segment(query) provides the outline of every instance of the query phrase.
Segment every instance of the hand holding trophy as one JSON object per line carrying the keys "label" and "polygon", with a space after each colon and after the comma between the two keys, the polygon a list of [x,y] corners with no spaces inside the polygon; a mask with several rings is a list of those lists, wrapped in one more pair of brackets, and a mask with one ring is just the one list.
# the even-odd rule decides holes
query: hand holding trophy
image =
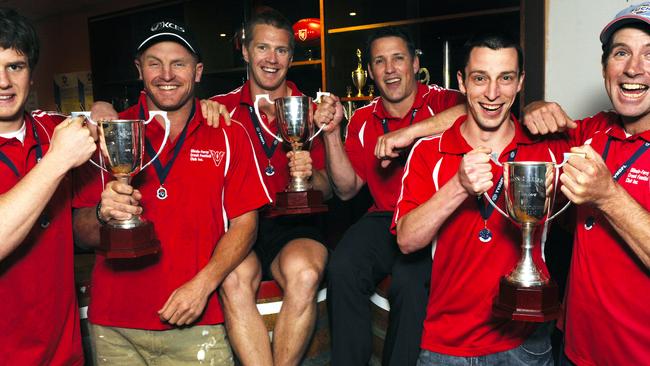
{"label": "hand holding trophy", "polygon": [[552,204],[559,170],[573,153],[565,153],[563,163],[557,164],[550,162],[503,162],[503,173],[507,214],[496,205],[486,192],[484,196],[499,212],[522,229],[522,253],[519,261],[511,273],[501,279],[499,293],[493,306],[494,315],[520,321],[541,322],[557,318],[560,310],[557,284],[538,269],[533,260],[532,250],[534,246],[535,231],[542,223],[551,221],[571,205],[569,201],[561,210],[550,216],[550,211]]}
{"label": "hand holding trophy", "polygon": [[[84,116],[89,122],[98,126],[98,135],[101,154],[105,167],[90,160],[92,164],[107,172],[120,181],[129,185],[132,177],[156,160],[167,142],[170,129],[170,122],[167,117],[167,113],[162,111],[150,111],[150,120],[104,120],[96,122],[91,119],[90,112],[71,112],[72,117]],[[153,223],[142,219],[138,216],[134,216],[127,220],[112,219],[100,227],[100,245],[97,251],[109,259],[122,258],[133,258],[156,253],[160,251],[160,243],[155,237]],[[144,149],[145,126],[151,122],[157,114],[165,120],[165,134],[160,147],[155,156],[144,165]]]}
{"label": "hand holding trophy", "polygon": [[[254,110],[258,121],[262,121],[259,109],[259,100],[266,100],[269,104],[274,104],[278,123],[279,135],[275,135],[264,123],[259,123],[264,131],[280,142],[286,142],[294,152],[302,151],[305,143],[312,141],[322,130],[322,126],[315,134],[313,118],[314,112],[312,98],[304,96],[294,96],[279,98],[272,102],[268,94],[255,95]],[[292,214],[302,214],[323,212],[327,211],[327,207],[323,202],[322,192],[314,190],[306,177],[293,176],[285,192],[277,192],[275,206],[271,213],[272,216]],[[319,102],[321,97],[330,93],[318,92],[315,102]]]}

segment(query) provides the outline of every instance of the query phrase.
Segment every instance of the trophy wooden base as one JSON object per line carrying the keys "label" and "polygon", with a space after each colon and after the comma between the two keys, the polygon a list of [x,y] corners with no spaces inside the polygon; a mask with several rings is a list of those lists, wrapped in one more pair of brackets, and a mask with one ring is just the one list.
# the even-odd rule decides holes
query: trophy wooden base
{"label": "trophy wooden base", "polygon": [[102,225],[100,229],[100,245],[97,249],[98,254],[103,255],[108,259],[116,259],[135,258],[158,253],[160,250],[160,243],[155,237],[153,222],[144,221],[143,225],[128,229],[117,228],[106,225]]}
{"label": "trophy wooden base", "polygon": [[311,190],[302,192],[278,192],[276,195],[276,201],[274,206],[265,212],[265,217],[272,217],[292,215],[302,215],[328,212],[328,206],[323,203],[323,196],[321,191]]}
{"label": "trophy wooden base", "polygon": [[551,279],[546,285],[524,288],[513,284],[503,277],[500,282],[499,293],[493,306],[493,314],[498,317],[521,321],[532,322],[543,322],[558,318],[560,311],[557,286]]}

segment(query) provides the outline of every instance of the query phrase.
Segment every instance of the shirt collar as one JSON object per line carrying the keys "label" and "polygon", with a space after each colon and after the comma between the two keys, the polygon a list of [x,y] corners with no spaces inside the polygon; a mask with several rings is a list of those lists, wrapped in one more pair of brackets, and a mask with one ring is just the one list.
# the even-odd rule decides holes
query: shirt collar
{"label": "shirt collar", "polygon": [[[417,90],[414,102],[409,111],[405,116],[411,115],[413,109],[417,109],[420,110],[424,104],[425,100],[424,96],[429,92],[429,87],[418,82],[417,85]],[[373,113],[379,120],[388,119],[402,119],[402,116],[392,116],[384,107],[383,100],[384,100],[381,96],[375,104],[373,111]]]}
{"label": "shirt collar", "polygon": [[[467,121],[467,115],[463,115],[456,120],[452,126],[441,135],[440,146],[440,152],[459,155],[467,153],[473,149],[468,143],[462,135],[460,129],[461,125]],[[520,145],[526,145],[538,142],[538,140],[531,138],[518,121],[515,116],[511,114],[510,117],[514,124],[515,130],[515,134],[512,140],[503,151],[502,154],[507,153],[515,149]]]}
{"label": "shirt collar", "polygon": [[632,141],[640,138],[650,143],[650,129],[635,135],[628,136],[624,129],[623,124],[621,117],[617,114],[613,114],[612,118],[614,122],[606,132],[607,135],[615,139],[622,140],[630,140]]}
{"label": "shirt collar", "polygon": [[15,131],[0,134],[1,141],[4,140],[3,142],[10,140],[15,138],[15,139],[19,140],[23,145],[25,140],[26,134],[26,124],[23,120],[23,123],[19,129]]}
{"label": "shirt collar", "polygon": [[[195,106],[195,110],[194,114],[189,122],[188,133],[189,134],[201,124],[205,123],[205,119],[202,114],[201,109],[200,100],[195,97],[194,100]],[[138,110],[143,110],[145,121],[149,116],[147,101],[147,96],[145,92],[142,92],[139,98],[138,105]],[[160,128],[164,130],[164,125]]]}
{"label": "shirt collar", "polygon": [[[242,86],[240,103],[252,107],[254,104],[254,99],[252,95],[251,96],[250,79]],[[302,96],[304,95],[297,87],[293,82],[287,80],[286,85],[290,88],[291,92],[291,96]]]}

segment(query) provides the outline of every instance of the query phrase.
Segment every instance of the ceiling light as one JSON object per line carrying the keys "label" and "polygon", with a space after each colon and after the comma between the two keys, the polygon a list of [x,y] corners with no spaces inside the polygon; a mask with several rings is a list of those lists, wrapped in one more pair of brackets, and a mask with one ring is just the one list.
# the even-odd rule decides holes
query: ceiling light
{"label": "ceiling light", "polygon": [[351,16],[355,16],[358,14],[355,12],[350,12],[349,15]]}
{"label": "ceiling light", "polygon": [[218,36],[222,37],[226,37],[227,35],[224,33],[222,33]]}

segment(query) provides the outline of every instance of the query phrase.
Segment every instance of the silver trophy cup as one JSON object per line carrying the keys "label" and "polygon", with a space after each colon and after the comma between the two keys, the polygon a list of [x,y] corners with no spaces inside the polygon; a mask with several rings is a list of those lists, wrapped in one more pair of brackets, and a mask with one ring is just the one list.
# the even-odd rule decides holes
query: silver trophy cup
{"label": "silver trophy cup", "polygon": [[509,217],[521,227],[522,233],[522,256],[516,267],[506,278],[512,283],[524,287],[539,286],[548,283],[549,279],[535,265],[532,258],[533,236],[535,229],[541,222],[547,218],[554,194],[556,171],[554,164],[549,162],[505,162],[503,171],[504,179],[506,207]]}
{"label": "silver trophy cup", "polygon": [[498,295],[493,308],[495,315],[521,321],[543,322],[555,318],[559,315],[559,302],[557,285],[537,267],[533,260],[533,253],[535,233],[538,226],[555,218],[569,206],[570,202],[553,215],[549,216],[554,199],[559,169],[568,159],[571,153],[566,153],[561,164],[549,162],[503,162],[503,171],[506,207],[507,214],[503,211],[485,194],[489,202],[503,215],[520,227],[522,232],[521,257],[513,270],[506,276],[501,279]]}
{"label": "silver trophy cup", "polygon": [[[254,107],[258,120],[266,132],[280,141],[283,141],[289,144],[294,152],[302,150],[305,143],[312,141],[322,130],[322,127],[314,134],[314,126],[313,117],[314,113],[312,99],[311,97],[303,96],[294,96],[279,98],[272,102],[267,94],[256,95]],[[276,117],[280,136],[273,134],[263,122],[259,112],[259,102],[262,98],[275,105]],[[308,180],[302,177],[293,177],[286,190],[288,192],[305,192],[312,188]],[[316,102],[320,101],[321,96],[326,95],[330,93],[318,92]]]}
{"label": "silver trophy cup", "polygon": [[[89,122],[98,126],[98,137],[102,160],[99,165],[91,160],[89,161],[96,166],[114,176],[116,180],[129,184],[133,176],[155,161],[164,147],[169,136],[170,124],[166,112],[158,111],[150,111],[150,120],[107,120],[96,122],[90,119],[90,112],[73,112],[72,116],[83,115]],[[155,237],[153,223],[142,219],[137,215],[133,215],[129,220],[111,220],[100,228],[100,244],[98,251],[110,259],[117,258],[133,258],[156,253],[160,250],[160,243]],[[148,163],[144,164],[144,151],[145,125],[151,122],[155,115],[161,115],[165,121],[165,135],[157,153]]]}
{"label": "silver trophy cup", "polygon": [[[302,150],[305,143],[311,140],[314,129],[312,99],[309,97],[303,97],[295,96],[275,99],[276,113],[280,135],[289,144],[294,152]],[[299,192],[306,191],[312,188],[310,183],[305,178],[299,177],[293,177],[286,191],[295,192]]]}

